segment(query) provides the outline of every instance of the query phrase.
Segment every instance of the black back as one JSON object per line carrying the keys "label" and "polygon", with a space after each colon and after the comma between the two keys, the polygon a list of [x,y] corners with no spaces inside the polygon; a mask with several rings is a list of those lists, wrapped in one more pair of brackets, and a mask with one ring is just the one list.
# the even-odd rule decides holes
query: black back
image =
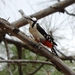
{"label": "black back", "polygon": [[37,23],[36,22],[37,26],[37,29],[44,37],[48,35],[47,34],[43,28]]}
{"label": "black back", "polygon": [[33,21],[32,28],[36,23],[37,25],[37,29],[45,38],[47,40],[51,42],[56,45],[57,45],[54,41],[54,39],[49,35],[45,32],[45,31],[38,23],[34,22]]}

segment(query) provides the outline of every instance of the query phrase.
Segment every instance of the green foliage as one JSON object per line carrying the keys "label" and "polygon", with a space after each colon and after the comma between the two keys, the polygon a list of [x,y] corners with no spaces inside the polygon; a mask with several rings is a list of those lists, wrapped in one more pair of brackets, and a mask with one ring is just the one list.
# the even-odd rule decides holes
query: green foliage
{"label": "green foliage", "polygon": [[10,48],[12,51],[14,55],[15,55],[19,54],[17,52],[16,46],[14,45],[11,47]]}
{"label": "green foliage", "polygon": [[[45,65],[38,71],[37,71],[35,75],[48,75],[49,72],[50,74],[51,75],[64,75],[62,73],[56,70],[53,66],[49,65]],[[43,57],[35,54],[29,51],[30,50],[22,49],[22,59],[29,60],[42,60],[40,61],[44,60],[43,61],[47,59]],[[25,64],[20,64],[22,65],[21,70],[22,68],[23,75],[27,75],[35,71],[41,64],[33,63],[23,63]],[[11,64],[10,67],[13,74],[14,75],[19,75],[18,66],[18,64]],[[18,53],[16,47],[14,46],[12,47],[11,48],[14,55],[12,58],[12,59],[16,59],[14,60],[18,59],[16,57]],[[6,65],[5,67],[1,72],[0,70],[0,75],[9,75],[9,73]],[[64,62],[71,67],[72,69],[75,64],[74,63],[70,63],[69,61]]]}

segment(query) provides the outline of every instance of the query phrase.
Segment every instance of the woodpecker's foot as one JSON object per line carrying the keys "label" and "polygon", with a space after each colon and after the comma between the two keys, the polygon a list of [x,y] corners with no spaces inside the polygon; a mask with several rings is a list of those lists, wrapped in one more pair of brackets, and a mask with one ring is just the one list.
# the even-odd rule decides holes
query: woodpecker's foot
{"label": "woodpecker's foot", "polygon": [[58,54],[53,52],[52,53],[53,55],[58,56]]}
{"label": "woodpecker's foot", "polygon": [[35,43],[31,42],[29,42],[29,44],[35,47],[37,45]]}
{"label": "woodpecker's foot", "polygon": [[35,47],[39,47],[37,48],[42,49],[41,43],[39,43],[35,45],[37,46]]}
{"label": "woodpecker's foot", "polygon": [[38,43],[36,44],[32,42],[29,42],[29,44],[36,48],[37,46],[40,50],[42,48],[41,43]]}
{"label": "woodpecker's foot", "polygon": [[53,54],[56,56],[58,56],[58,55],[54,48],[51,49]]}

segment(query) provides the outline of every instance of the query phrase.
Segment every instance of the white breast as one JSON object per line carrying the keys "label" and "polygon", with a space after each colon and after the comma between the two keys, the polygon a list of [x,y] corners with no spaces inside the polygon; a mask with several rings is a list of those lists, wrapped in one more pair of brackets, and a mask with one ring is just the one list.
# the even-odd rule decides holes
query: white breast
{"label": "white breast", "polygon": [[44,40],[45,39],[43,35],[36,29],[36,26],[33,27],[33,28],[30,26],[29,30],[31,34],[32,34],[35,39],[40,38],[38,39],[43,39]]}

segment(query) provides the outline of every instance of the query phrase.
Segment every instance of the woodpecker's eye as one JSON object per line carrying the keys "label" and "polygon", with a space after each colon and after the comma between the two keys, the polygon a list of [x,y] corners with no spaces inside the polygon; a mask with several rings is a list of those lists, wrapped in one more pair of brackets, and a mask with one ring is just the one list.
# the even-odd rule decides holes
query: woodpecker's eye
{"label": "woodpecker's eye", "polygon": [[32,18],[35,16],[30,16]]}

